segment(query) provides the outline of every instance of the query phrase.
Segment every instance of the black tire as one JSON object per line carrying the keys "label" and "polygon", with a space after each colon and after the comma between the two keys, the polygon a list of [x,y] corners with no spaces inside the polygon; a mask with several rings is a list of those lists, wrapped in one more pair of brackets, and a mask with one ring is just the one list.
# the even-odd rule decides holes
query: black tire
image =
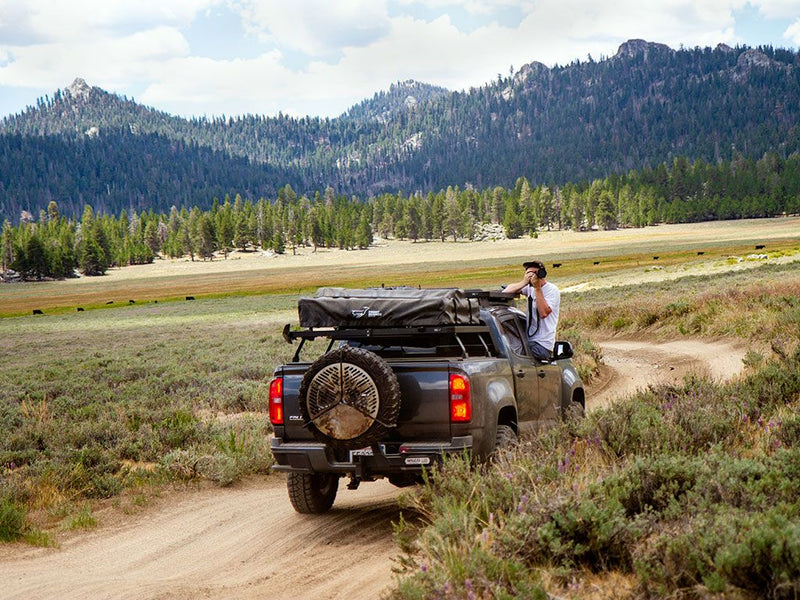
{"label": "black tire", "polygon": [[565,412],[565,417],[569,420],[582,420],[585,416],[585,408],[582,402],[572,400],[569,406]]}
{"label": "black tire", "polygon": [[514,447],[518,441],[518,436],[511,426],[502,424],[498,424],[497,428],[495,446],[495,451],[501,450],[507,450]]}
{"label": "black tire", "polygon": [[511,426],[503,424],[498,424],[495,439],[495,445],[491,452],[489,457],[491,461],[502,460],[509,460],[513,457],[514,449],[518,442],[518,438],[517,434]]}
{"label": "black tire", "polygon": [[327,473],[307,473],[289,472],[287,479],[287,486],[291,503],[296,511],[303,514],[318,514],[326,512],[332,507],[338,491],[339,475]]}
{"label": "black tire", "polygon": [[386,362],[375,354],[361,348],[343,346],[317,359],[303,377],[299,390],[299,408],[307,427],[316,439],[337,449],[350,450],[363,448],[371,445],[384,437],[396,424],[401,405],[399,384],[394,373]]}

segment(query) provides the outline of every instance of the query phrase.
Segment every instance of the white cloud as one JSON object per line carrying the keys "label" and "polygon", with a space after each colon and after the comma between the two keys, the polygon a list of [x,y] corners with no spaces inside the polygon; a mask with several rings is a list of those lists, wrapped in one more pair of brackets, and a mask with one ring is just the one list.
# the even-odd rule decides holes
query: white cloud
{"label": "white cloud", "polygon": [[788,27],[782,36],[787,39],[795,45],[800,46],[800,17],[795,22]]}
{"label": "white cloud", "polygon": [[800,1],[796,0],[749,0],[749,4],[757,8],[760,13],[766,17],[772,19],[778,19],[795,18],[800,17]]}
{"label": "white cloud", "polygon": [[516,8],[524,12],[528,12],[537,3],[533,0],[397,0],[396,4],[408,7],[420,7],[437,10],[445,10],[457,7],[462,9],[471,14],[484,16],[493,14],[499,9],[512,8]]}
{"label": "white cloud", "polygon": [[295,49],[312,56],[324,56],[351,46],[360,47],[367,46],[385,34],[388,26],[388,19],[385,3],[381,0],[340,0],[336,2],[321,2],[317,0],[243,0],[239,8],[246,31],[260,35],[264,39],[271,40],[283,47]]}
{"label": "white cloud", "polygon": [[133,82],[145,80],[158,69],[161,62],[188,55],[188,45],[182,34],[173,28],[163,26],[114,39],[109,38],[87,39],[66,45],[56,42],[14,47],[9,51],[13,58],[0,68],[0,84],[34,87],[48,87],[52,90],[68,84],[75,76],[81,76],[91,83],[117,89]]}
{"label": "white cloud", "polygon": [[60,0],[0,0],[0,44],[24,45],[51,42],[70,42],[82,40],[88,37],[108,37],[165,26],[179,26],[188,24],[198,14],[221,0],[143,0],[71,0],[67,2]]}

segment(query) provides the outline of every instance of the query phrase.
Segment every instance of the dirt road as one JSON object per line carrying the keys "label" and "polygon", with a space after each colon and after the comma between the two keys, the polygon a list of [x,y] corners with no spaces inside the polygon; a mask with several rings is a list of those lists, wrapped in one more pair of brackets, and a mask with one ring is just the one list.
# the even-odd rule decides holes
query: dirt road
{"label": "dirt road", "polygon": [[682,381],[687,374],[708,376],[716,380],[725,380],[739,373],[743,366],[742,360],[748,349],[743,343],[724,340],[685,339],[660,343],[638,340],[613,339],[600,342],[605,366],[599,379],[587,388],[587,406],[589,410],[607,405],[615,398],[630,394],[651,384]]}
{"label": "dirt road", "polygon": [[277,474],[228,489],[212,488],[194,493],[180,493],[155,510],[117,526],[100,526],[97,530],[65,542],[60,549],[18,549],[17,558],[4,551],[0,560],[0,597],[7,599],[181,599],[284,598],[331,599],[378,598],[382,588],[391,583],[391,559],[395,552],[391,522],[398,519],[397,488],[382,482],[364,485],[357,492],[341,489],[334,510],[318,518],[296,514],[288,501],[284,477]]}
{"label": "dirt road", "polygon": [[[341,488],[332,512],[314,517],[296,514],[289,504],[283,476],[275,475],[226,489],[215,488],[193,493],[180,493],[117,525],[102,524],[97,530],[66,540],[59,549],[38,549],[14,545],[0,548],[0,597],[7,599],[188,599],[376,599],[392,581],[392,558],[399,553],[392,540],[392,523],[400,514],[396,501],[399,491],[383,481],[364,485],[356,492]],[[692,370],[724,380],[740,371],[746,347],[723,341],[711,342],[687,340],[659,344],[645,341],[611,340],[601,343],[607,368],[599,382],[587,391],[590,410],[656,381],[678,380]]]}

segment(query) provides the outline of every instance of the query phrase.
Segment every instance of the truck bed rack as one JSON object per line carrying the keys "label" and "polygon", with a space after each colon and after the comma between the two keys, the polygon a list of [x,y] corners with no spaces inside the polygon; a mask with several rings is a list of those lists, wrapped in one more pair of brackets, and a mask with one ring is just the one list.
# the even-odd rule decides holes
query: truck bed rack
{"label": "truck bed rack", "polygon": [[331,340],[327,352],[332,348],[333,344],[338,341],[352,341],[364,345],[380,345],[385,341],[398,341],[407,340],[409,345],[414,345],[414,340],[426,340],[448,338],[456,342],[461,358],[468,358],[472,352],[467,348],[473,348],[472,353],[479,351],[482,356],[492,356],[494,353],[485,338],[490,338],[488,325],[450,325],[403,327],[372,327],[368,328],[352,327],[330,328],[310,328],[292,331],[289,323],[283,328],[283,337],[289,344],[300,339],[300,343],[291,362],[299,362],[300,353],[306,341],[323,337]]}

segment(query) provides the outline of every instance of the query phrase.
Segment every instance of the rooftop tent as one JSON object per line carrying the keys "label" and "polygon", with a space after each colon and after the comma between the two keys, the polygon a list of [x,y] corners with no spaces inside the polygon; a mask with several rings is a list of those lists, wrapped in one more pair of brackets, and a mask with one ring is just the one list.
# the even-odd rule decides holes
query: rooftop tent
{"label": "rooftop tent", "polygon": [[400,327],[479,324],[479,301],[461,289],[448,288],[422,289],[407,287],[388,288],[349,289],[343,288],[320,288],[315,297],[300,298],[298,304],[299,319],[301,327]]}

